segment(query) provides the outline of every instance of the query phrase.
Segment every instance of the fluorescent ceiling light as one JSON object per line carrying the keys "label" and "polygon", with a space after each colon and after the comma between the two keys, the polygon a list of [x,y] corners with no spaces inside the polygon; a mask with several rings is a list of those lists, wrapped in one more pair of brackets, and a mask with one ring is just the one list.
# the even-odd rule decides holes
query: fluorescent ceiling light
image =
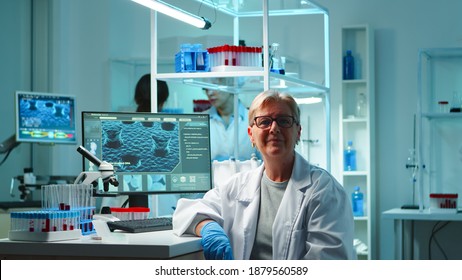
{"label": "fluorescent ceiling light", "polygon": [[305,98],[295,98],[295,100],[298,104],[303,105],[309,104],[313,104],[322,102],[322,98],[320,97],[309,97]]}
{"label": "fluorescent ceiling light", "polygon": [[149,8],[158,12],[162,13],[171,17],[177,19],[194,26],[201,29],[209,29],[211,26],[211,24],[206,18],[197,16],[189,13],[178,8],[158,0],[132,0],[132,1]]}

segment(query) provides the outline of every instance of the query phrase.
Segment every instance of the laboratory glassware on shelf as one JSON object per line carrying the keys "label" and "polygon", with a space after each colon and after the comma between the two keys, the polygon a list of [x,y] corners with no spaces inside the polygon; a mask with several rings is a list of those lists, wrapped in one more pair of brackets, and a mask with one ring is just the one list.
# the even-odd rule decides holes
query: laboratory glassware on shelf
{"label": "laboratory glassware on shelf", "polygon": [[343,59],[343,79],[346,80],[351,80],[355,78],[354,73],[355,69],[354,58],[351,50],[347,50],[346,53],[346,54]]}
{"label": "laboratory glassware on shelf", "polygon": [[[376,141],[375,128],[375,102],[376,96],[374,90],[375,79],[374,68],[374,30],[366,24],[356,24],[342,27],[339,38],[341,43],[338,55],[338,64],[341,68],[342,73],[339,77],[341,102],[339,108],[339,123],[338,160],[338,177],[344,187],[349,193],[353,193],[355,186],[360,186],[364,196],[364,210],[368,213],[361,217],[355,217],[355,241],[368,250],[357,250],[358,259],[377,259],[377,253],[375,247],[377,234],[376,233],[375,218],[377,209],[375,201],[376,197],[376,165],[377,161],[374,157],[376,150],[375,145]],[[356,159],[356,170],[345,169],[345,157],[344,153],[346,144],[351,139],[357,152]],[[344,59],[349,50],[353,58],[354,66]],[[364,101],[361,94],[364,93]]]}
{"label": "laboratory glassware on shelf", "polygon": [[[458,153],[461,143],[462,120],[461,105],[461,89],[459,83],[462,70],[462,48],[428,48],[420,49],[418,55],[417,81],[418,97],[417,101],[418,131],[417,151],[418,167],[416,187],[417,202],[420,212],[428,212],[431,207],[432,194],[449,194],[460,193],[460,178],[455,171],[460,165],[460,158]],[[459,195],[458,204],[462,202]],[[445,108],[439,110],[436,106]],[[445,101],[442,105],[440,101]]]}
{"label": "laboratory glassware on shelf", "polygon": [[356,104],[356,112],[355,116],[358,118],[365,118],[367,115],[367,102],[366,97],[364,93],[359,93]]}
{"label": "laboratory glassware on shelf", "polygon": [[344,171],[355,171],[357,170],[356,161],[356,149],[353,148],[353,141],[351,140],[350,139],[347,143],[347,145],[344,151]]}
{"label": "laboratory glassware on shelf", "polygon": [[360,217],[364,216],[364,194],[360,191],[360,187],[359,186],[355,186],[352,195],[352,201],[353,215],[356,217]]}
{"label": "laboratory glassware on shelf", "polygon": [[271,72],[284,75],[285,73],[285,57],[281,56],[280,53],[279,47],[279,43],[273,43],[270,48],[270,57],[269,61],[270,65],[270,70]]}

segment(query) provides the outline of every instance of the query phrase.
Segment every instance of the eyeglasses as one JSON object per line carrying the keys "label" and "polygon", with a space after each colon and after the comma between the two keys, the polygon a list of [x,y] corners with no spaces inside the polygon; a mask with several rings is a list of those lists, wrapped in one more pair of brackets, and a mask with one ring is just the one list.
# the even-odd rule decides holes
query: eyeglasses
{"label": "eyeglasses", "polygon": [[293,116],[282,116],[275,118],[274,118],[267,116],[259,116],[254,118],[254,123],[258,128],[265,129],[269,128],[275,120],[279,127],[286,128],[291,128],[294,124],[294,123],[298,124]]}

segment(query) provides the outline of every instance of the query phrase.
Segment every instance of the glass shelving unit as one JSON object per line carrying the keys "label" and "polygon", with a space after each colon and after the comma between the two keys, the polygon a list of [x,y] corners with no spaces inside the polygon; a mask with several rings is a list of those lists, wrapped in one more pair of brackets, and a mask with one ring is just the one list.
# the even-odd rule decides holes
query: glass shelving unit
{"label": "glass shelving unit", "polygon": [[[462,170],[462,112],[448,112],[452,106],[454,90],[462,97],[462,48],[429,48],[419,50],[418,65],[418,142],[418,194],[419,210],[422,211],[429,208],[430,201],[429,197],[430,193],[459,193],[458,205],[461,205],[462,199],[460,194],[462,190],[460,185]],[[438,103],[440,101],[448,101],[447,111],[441,112]]]}
{"label": "glass shelving unit", "polygon": [[[269,38],[274,30],[269,29],[269,22],[276,18],[285,17],[311,17],[316,16],[323,28],[320,32],[323,38],[318,44],[322,46],[323,64],[323,70],[321,82],[316,82],[303,75],[296,76],[278,74],[270,72],[268,59],[263,59],[261,70],[254,67],[250,70],[234,71],[182,73],[167,73],[158,71],[159,58],[157,44],[158,44],[157,35],[158,29],[156,12],[152,12],[151,29],[151,69],[152,79],[159,79],[169,82],[185,84],[201,88],[220,89],[235,94],[236,106],[239,96],[247,94],[251,95],[269,89],[277,89],[291,94],[296,98],[303,98],[318,97],[322,99],[325,115],[325,140],[323,144],[325,148],[325,169],[330,170],[331,162],[330,109],[329,37],[329,15],[326,9],[312,1],[279,0],[247,1],[243,0],[235,1],[209,0],[192,0],[213,10],[221,16],[231,17],[233,44],[238,45],[241,31],[240,23],[250,18],[261,18],[261,27],[253,27],[261,29],[261,37],[262,46],[270,46]],[[233,78],[235,82],[227,85],[215,84],[216,78]],[[181,9],[188,10],[188,1],[175,1],[176,6]],[[269,57],[268,48],[263,47],[263,58]],[[152,87],[151,92],[152,96],[156,96],[156,88]],[[152,104],[153,109],[157,104]],[[167,58],[162,57],[163,62]],[[212,46],[203,46],[207,48]]]}

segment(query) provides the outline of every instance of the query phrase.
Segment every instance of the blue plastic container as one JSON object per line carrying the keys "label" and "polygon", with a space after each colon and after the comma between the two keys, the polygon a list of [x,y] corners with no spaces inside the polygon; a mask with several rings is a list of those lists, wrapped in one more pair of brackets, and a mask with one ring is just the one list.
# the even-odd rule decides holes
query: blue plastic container
{"label": "blue plastic container", "polygon": [[209,54],[207,50],[202,50],[202,46],[199,44],[182,44],[179,52],[175,56],[175,70],[177,73],[190,72],[210,72]]}

